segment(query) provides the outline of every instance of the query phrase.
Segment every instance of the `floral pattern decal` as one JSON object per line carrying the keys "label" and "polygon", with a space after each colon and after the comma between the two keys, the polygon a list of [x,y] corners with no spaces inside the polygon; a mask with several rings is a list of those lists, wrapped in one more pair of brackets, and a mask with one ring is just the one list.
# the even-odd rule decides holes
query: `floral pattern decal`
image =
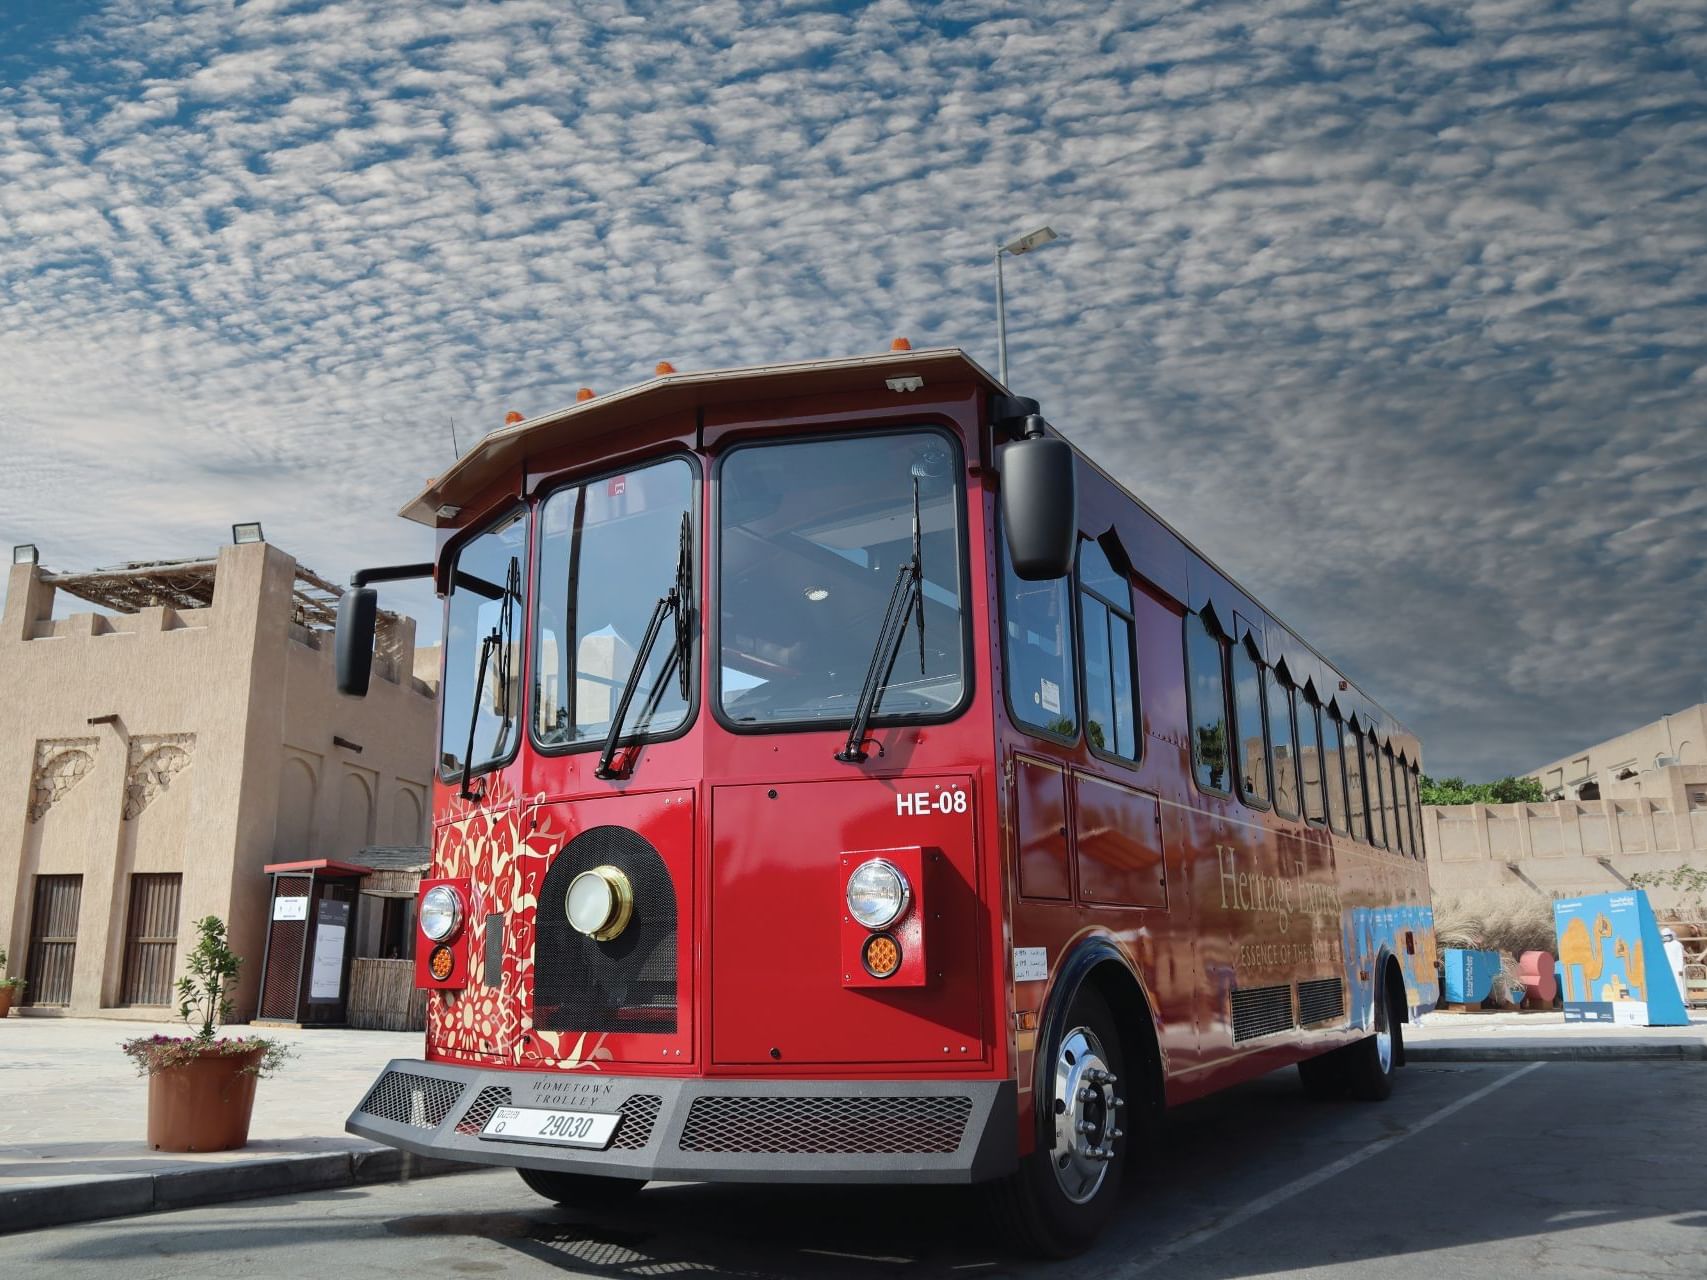
{"label": "floral pattern decal", "polygon": [[[535,927],[540,883],[567,836],[550,824],[546,807],[526,807],[499,777],[491,777],[479,810],[453,799],[452,821],[436,832],[432,874],[470,879],[474,900],[469,906],[468,943],[474,981],[462,991],[433,992],[427,1002],[428,1051],[437,1058],[551,1070],[598,1070],[614,1056],[605,1045],[608,1034],[537,1031],[532,1027]],[[487,985],[479,967],[484,963],[486,920],[490,913],[504,913],[508,930],[501,976],[497,985]]]}

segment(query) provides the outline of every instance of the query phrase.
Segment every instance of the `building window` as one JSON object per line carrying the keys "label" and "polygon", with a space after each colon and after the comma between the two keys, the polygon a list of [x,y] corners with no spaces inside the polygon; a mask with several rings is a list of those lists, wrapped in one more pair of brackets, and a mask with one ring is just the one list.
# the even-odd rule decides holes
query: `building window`
{"label": "building window", "polygon": [[1299,791],[1293,690],[1279,678],[1272,668],[1264,668],[1265,694],[1270,735],[1270,748],[1274,785],[1274,805],[1278,815],[1295,819],[1299,813]]}
{"label": "building window", "polygon": [[1199,787],[1207,791],[1225,794],[1229,791],[1226,724],[1225,649],[1224,642],[1212,633],[1198,614],[1191,613],[1185,619],[1188,700],[1192,734],[1192,754],[1195,778]]}
{"label": "building window", "polygon": [[[1325,803],[1327,771],[1321,737],[1320,709],[1309,696],[1295,697],[1294,702],[1298,712],[1296,722],[1299,733],[1299,760],[1302,779],[1302,792],[1305,817],[1310,822],[1324,822],[1326,812]],[[1338,763],[1336,746],[1333,766],[1337,774]]]}
{"label": "building window", "polygon": [[1136,668],[1135,637],[1129,582],[1115,571],[1102,549],[1094,540],[1081,543],[1079,571],[1085,694],[1085,734],[1091,748],[1128,760],[1137,760],[1135,672]]}
{"label": "building window", "polygon": [[1015,573],[1003,539],[1003,603],[1006,650],[1005,676],[1011,714],[1022,724],[1052,736],[1076,740],[1078,731],[1071,625],[1070,580],[1026,581]]}

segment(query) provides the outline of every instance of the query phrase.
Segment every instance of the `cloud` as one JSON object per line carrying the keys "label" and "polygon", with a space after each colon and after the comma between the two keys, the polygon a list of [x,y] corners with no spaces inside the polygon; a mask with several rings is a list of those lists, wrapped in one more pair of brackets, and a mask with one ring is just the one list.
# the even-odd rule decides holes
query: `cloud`
{"label": "cloud", "polygon": [[661,357],[686,369],[881,349],[892,334],[964,346],[994,365],[990,253],[997,239],[1048,220],[1069,238],[1012,267],[1009,295],[1014,382],[1131,487],[1422,734],[1432,770],[1481,774],[1526,768],[1701,697],[1706,591],[1702,379],[1707,378],[1706,13],[1690,3],[1426,6],[1058,4],[1037,15],[971,0],[922,9],[894,0],[847,12],[804,4],[623,5],[195,3],[172,10],[121,0],[53,30],[16,29],[0,52],[0,430],[13,464],[0,478],[0,531],[69,566],[205,549],[234,518],[262,518],[270,537],[326,573],[421,553],[427,536],[387,515],[448,460],[451,421],[465,442],[512,407],[534,412],[637,380]]}

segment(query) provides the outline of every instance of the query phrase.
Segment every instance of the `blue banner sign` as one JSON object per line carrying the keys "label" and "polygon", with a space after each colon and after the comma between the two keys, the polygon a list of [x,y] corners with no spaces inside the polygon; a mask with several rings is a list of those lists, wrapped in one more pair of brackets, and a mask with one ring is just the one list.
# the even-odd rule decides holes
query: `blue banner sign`
{"label": "blue banner sign", "polygon": [[1667,960],[1655,918],[1644,891],[1629,891],[1556,901],[1554,907],[1561,991],[1567,1021],[1610,1022],[1623,1025],[1666,1026],[1687,1024],[1687,1015]]}

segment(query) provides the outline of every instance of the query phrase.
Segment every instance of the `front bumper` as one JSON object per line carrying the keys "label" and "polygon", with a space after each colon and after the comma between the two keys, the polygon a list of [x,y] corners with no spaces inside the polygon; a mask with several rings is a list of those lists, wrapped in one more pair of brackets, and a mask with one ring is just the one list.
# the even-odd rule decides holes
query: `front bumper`
{"label": "front bumper", "polygon": [[[346,1122],[347,1131],[400,1149],[453,1160],[653,1180],[967,1183],[1001,1176],[1016,1167],[1017,1089],[1012,1081],[830,1081],[628,1077],[478,1069],[416,1060],[393,1060]],[[596,1151],[536,1143],[499,1142],[479,1136],[494,1109],[513,1106],[620,1114],[610,1147]]]}

